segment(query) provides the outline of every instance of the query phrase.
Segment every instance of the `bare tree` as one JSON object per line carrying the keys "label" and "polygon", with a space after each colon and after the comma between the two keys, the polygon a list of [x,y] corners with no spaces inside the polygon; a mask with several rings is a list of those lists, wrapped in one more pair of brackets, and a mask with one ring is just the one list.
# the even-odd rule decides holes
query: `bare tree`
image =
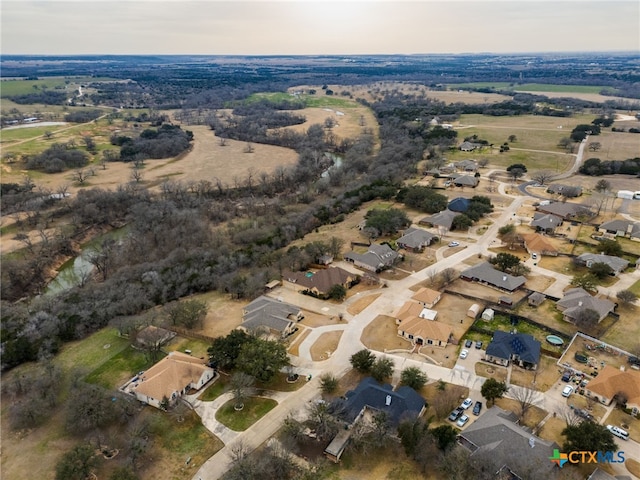
{"label": "bare tree", "polygon": [[600,150],[602,146],[600,142],[590,142],[588,145],[589,150],[595,152]]}
{"label": "bare tree", "polygon": [[242,372],[235,372],[230,379],[231,390],[233,394],[235,403],[235,407],[239,409],[242,408],[251,388],[252,388],[255,382],[255,378]]}
{"label": "bare tree", "polygon": [[537,172],[530,178],[541,185],[545,185],[548,181],[552,179],[554,175],[554,173],[548,170],[542,170]]}
{"label": "bare tree", "polygon": [[102,276],[103,281],[107,279],[113,265],[115,253],[115,240],[111,239],[105,239],[100,246],[88,254],[88,259],[91,264],[93,264],[96,269]]}
{"label": "bare tree", "polygon": [[527,413],[536,403],[537,392],[531,389],[523,387],[509,389],[512,397],[518,402],[519,410],[519,420],[523,420]]}
{"label": "bare tree", "polygon": [[82,185],[84,185],[84,184],[89,176],[89,172],[86,170],[82,169],[78,169],[74,172],[73,177],[73,179],[78,183]]}
{"label": "bare tree", "polygon": [[567,426],[575,426],[579,424],[582,420],[577,414],[575,409],[566,407],[560,412],[560,417],[566,422]]}
{"label": "bare tree", "polygon": [[142,181],[143,177],[142,171],[141,169],[134,166],[132,169],[130,177],[131,181],[135,183],[139,183]]}

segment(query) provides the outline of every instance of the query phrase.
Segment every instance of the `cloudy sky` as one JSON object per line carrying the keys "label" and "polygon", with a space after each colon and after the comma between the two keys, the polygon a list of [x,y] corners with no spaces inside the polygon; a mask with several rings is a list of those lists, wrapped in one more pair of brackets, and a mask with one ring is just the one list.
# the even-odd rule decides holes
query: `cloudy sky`
{"label": "cloudy sky", "polygon": [[384,0],[326,1],[308,0],[202,1],[180,0],[80,0],[70,1],[48,0],[1,0],[1,50],[3,54],[255,54],[260,55],[299,54],[428,53],[626,51],[640,51],[640,2],[636,0],[413,0],[406,1]]}

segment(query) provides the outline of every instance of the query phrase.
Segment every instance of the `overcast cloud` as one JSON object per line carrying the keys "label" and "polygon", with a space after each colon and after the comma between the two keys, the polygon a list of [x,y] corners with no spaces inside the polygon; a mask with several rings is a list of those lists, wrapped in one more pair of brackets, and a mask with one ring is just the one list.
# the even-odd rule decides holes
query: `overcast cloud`
{"label": "overcast cloud", "polygon": [[336,2],[297,0],[217,1],[95,0],[59,1],[1,0],[2,54],[255,54],[259,55],[300,54],[426,53],[503,52],[640,51],[640,2],[636,0],[612,1],[568,0],[553,1],[485,0],[344,1]]}

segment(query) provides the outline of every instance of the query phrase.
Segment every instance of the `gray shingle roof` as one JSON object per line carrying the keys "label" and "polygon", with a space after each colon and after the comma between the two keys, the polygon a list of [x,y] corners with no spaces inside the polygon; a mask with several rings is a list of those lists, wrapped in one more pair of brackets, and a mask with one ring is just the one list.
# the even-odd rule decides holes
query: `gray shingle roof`
{"label": "gray shingle roof", "polygon": [[369,246],[368,250],[365,254],[361,254],[354,252],[350,252],[345,255],[345,259],[362,263],[370,266],[375,270],[391,266],[394,264],[399,255],[387,245],[373,244]]}
{"label": "gray shingle roof", "polygon": [[532,221],[530,226],[541,228],[546,230],[550,228],[553,229],[561,225],[563,221],[562,217],[557,216],[557,215],[541,213],[535,213]]}
{"label": "gray shingle roof", "polygon": [[591,309],[597,312],[600,316],[599,321],[605,318],[608,314],[614,310],[616,304],[609,300],[596,298],[592,296],[587,292],[581,288],[576,288],[566,291],[564,297],[556,303],[557,307],[562,310],[564,315],[570,318],[575,318],[582,309]]}
{"label": "gray shingle roof", "polygon": [[597,263],[603,263],[611,267],[614,272],[619,273],[628,267],[629,263],[627,260],[614,256],[599,254],[587,253],[583,253],[576,258],[580,261],[588,266]]}
{"label": "gray shingle roof", "polygon": [[457,185],[466,186],[470,186],[474,187],[478,185],[479,181],[476,177],[468,175],[461,175],[452,180],[453,183]]}
{"label": "gray shingle roof", "polygon": [[436,226],[440,226],[450,230],[452,225],[453,219],[460,213],[454,212],[448,209],[444,210],[431,216],[426,217],[420,220],[420,223],[425,224],[430,224]]}
{"label": "gray shingle roof", "polygon": [[248,329],[252,329],[265,326],[276,331],[283,332],[293,320],[289,317],[295,317],[299,315],[301,310],[297,307],[262,295],[244,307],[243,321],[242,326]]}
{"label": "gray shingle roof", "polygon": [[541,344],[530,335],[521,333],[513,334],[501,331],[494,331],[493,339],[487,347],[486,354],[495,357],[505,359],[511,359],[513,354],[522,361],[533,364],[539,364]]}
{"label": "gray shingle roof", "polygon": [[435,235],[423,229],[412,227],[407,229],[403,235],[397,239],[396,243],[403,247],[415,248],[415,249],[430,245],[432,241],[437,238]]}
{"label": "gray shingle roof", "polygon": [[555,466],[549,459],[553,454],[554,448],[559,448],[558,444],[537,437],[515,423],[515,415],[494,406],[479,417],[462,432],[459,437],[461,444],[472,451],[472,458],[480,457],[489,461],[496,471],[506,465],[511,471],[525,479],[529,470],[537,473],[548,472],[551,479]]}
{"label": "gray shingle roof", "polygon": [[[418,416],[425,404],[424,399],[413,389],[403,385],[394,392],[390,384],[379,385],[375,379],[368,377],[360,382],[356,389],[346,393],[347,400],[345,405],[346,411],[346,420],[350,422],[354,421],[364,407],[386,412],[390,423],[396,427],[405,417],[414,418]],[[387,397],[390,397],[390,402],[387,406]]]}
{"label": "gray shingle roof", "polygon": [[513,276],[495,269],[489,262],[483,262],[468,269],[462,272],[461,277],[490,284],[498,288],[509,291],[513,291],[525,284],[526,280],[525,276]]}
{"label": "gray shingle roof", "polygon": [[567,218],[576,216],[581,211],[590,208],[586,205],[567,202],[555,202],[548,205],[541,205],[537,207],[538,211],[556,215],[566,219]]}

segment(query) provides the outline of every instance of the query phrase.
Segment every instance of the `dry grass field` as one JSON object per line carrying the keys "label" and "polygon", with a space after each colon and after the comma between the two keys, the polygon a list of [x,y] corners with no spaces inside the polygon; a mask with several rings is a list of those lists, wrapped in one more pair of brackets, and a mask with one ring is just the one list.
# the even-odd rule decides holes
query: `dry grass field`
{"label": "dry grass field", "polygon": [[482,362],[476,362],[475,367],[475,374],[488,378],[492,378],[498,381],[505,382],[507,378],[508,373],[507,368],[495,365]]}
{"label": "dry grass field", "polygon": [[385,315],[378,315],[373,321],[366,326],[362,334],[361,339],[362,343],[369,349],[382,352],[386,350],[405,349],[413,349],[410,342],[398,336],[397,326],[393,317]]}
{"label": "dry grass field", "polygon": [[538,367],[536,371],[525,370],[516,366],[512,367],[512,371],[510,381],[513,384],[532,389],[545,392],[550,389],[553,385],[561,376],[554,358],[542,355]]}
{"label": "dry grass field", "polygon": [[360,313],[378,298],[382,294],[378,293],[378,294],[369,295],[358,298],[347,307],[347,312],[352,315],[356,315]]}
{"label": "dry grass field", "polygon": [[561,445],[564,441],[564,437],[561,433],[563,429],[567,426],[566,422],[562,419],[558,417],[554,417],[547,419],[542,428],[538,433],[538,436],[546,440],[553,441]]}
{"label": "dry grass field", "polygon": [[618,408],[614,408],[605,420],[607,424],[618,426],[628,431],[632,440],[640,441],[640,420],[635,418]]}
{"label": "dry grass field", "polygon": [[[546,411],[536,406],[532,406],[523,419],[520,424],[528,427],[533,428],[539,424],[547,415]],[[508,398],[500,398],[495,401],[495,405],[505,410],[510,411],[519,416],[520,403],[515,400]]]}
{"label": "dry grass field", "polygon": [[310,350],[313,361],[320,361],[328,359],[337,348],[341,337],[343,333],[342,331],[336,331],[332,332],[327,332],[322,334],[315,343],[311,346]]}

